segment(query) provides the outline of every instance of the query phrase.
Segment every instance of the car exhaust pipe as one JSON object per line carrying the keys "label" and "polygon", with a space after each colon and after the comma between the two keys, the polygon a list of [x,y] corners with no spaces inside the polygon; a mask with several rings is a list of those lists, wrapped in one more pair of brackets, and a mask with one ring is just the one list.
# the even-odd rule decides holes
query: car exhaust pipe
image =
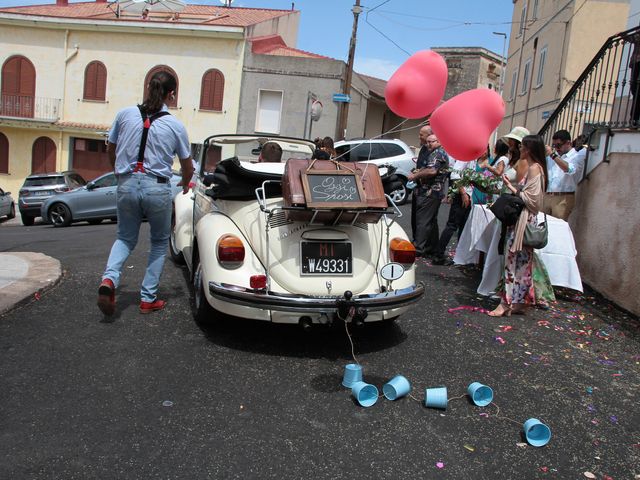
{"label": "car exhaust pipe", "polygon": [[299,321],[299,325],[301,326],[304,331],[310,331],[312,328],[313,323],[311,318],[307,316],[302,316]]}

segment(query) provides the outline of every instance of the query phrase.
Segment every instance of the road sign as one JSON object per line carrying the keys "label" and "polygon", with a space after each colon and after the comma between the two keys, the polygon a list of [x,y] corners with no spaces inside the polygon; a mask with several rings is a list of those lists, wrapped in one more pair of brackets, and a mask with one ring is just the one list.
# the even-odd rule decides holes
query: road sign
{"label": "road sign", "polygon": [[350,103],[351,99],[350,95],[345,94],[341,93],[334,93],[332,98],[334,102]]}

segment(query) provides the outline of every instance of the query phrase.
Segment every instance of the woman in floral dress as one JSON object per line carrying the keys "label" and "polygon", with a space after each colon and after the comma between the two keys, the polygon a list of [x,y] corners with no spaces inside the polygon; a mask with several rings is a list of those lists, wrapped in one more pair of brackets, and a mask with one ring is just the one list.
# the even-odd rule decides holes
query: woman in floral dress
{"label": "woman in floral dress", "polygon": [[520,148],[520,159],[527,162],[528,169],[524,177],[514,186],[506,175],[502,175],[505,187],[513,193],[521,197],[525,205],[515,226],[507,227],[505,243],[504,273],[498,292],[501,297],[501,304],[494,310],[488,313],[492,316],[509,316],[512,312],[525,313],[528,306],[536,304],[536,299],[533,276],[534,252],[532,247],[524,246],[523,241],[524,234],[527,224],[537,224],[537,215],[542,207],[544,195],[547,185],[547,177],[545,155],[545,147],[541,137],[534,135],[527,135],[522,141]]}

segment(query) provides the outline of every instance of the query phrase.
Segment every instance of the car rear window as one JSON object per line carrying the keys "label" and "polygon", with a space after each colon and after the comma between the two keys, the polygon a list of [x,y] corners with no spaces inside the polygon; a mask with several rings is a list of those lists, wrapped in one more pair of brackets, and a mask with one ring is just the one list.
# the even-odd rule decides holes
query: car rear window
{"label": "car rear window", "polygon": [[65,183],[63,177],[54,177],[48,176],[46,177],[39,177],[29,178],[25,179],[24,187],[34,187],[47,186],[64,185]]}

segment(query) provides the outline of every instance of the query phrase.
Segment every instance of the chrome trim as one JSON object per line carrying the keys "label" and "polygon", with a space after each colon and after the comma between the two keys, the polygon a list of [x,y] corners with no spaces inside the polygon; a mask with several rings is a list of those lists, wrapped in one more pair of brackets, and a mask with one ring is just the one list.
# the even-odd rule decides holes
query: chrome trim
{"label": "chrome trim", "polygon": [[[237,305],[286,312],[314,313],[331,313],[336,312],[339,300],[346,301],[343,296],[332,295],[328,296],[316,296],[267,292],[229,284],[213,282],[209,282],[209,292],[214,298]],[[354,295],[350,301],[354,306],[364,308],[369,311],[379,311],[393,309],[407,306],[418,301],[424,293],[424,285],[422,283],[413,286],[384,293],[374,294]]]}

